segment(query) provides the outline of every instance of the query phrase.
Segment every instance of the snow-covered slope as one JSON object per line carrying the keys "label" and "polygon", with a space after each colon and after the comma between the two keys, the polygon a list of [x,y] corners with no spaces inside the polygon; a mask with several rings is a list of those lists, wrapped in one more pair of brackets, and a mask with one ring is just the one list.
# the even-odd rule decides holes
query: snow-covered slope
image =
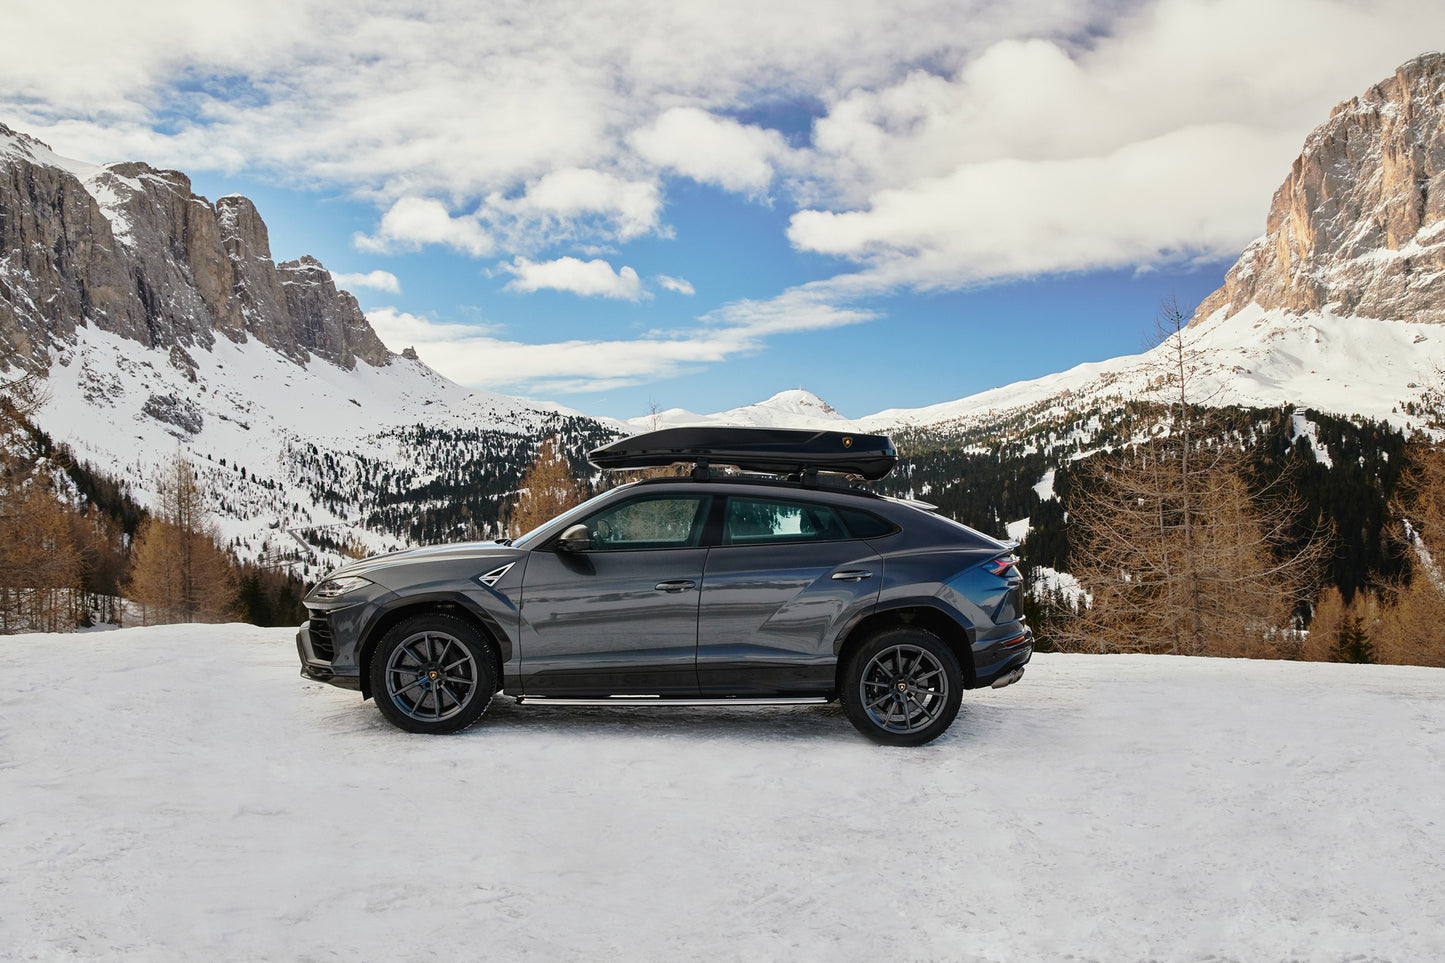
{"label": "snow-covered slope", "polygon": [[[1198,381],[1193,397],[1208,404],[1271,407],[1286,404],[1381,420],[1407,430],[1423,423],[1404,412],[1403,403],[1419,399],[1427,386],[1436,383],[1445,364],[1445,326],[1332,315],[1327,312],[1301,316],[1250,306],[1231,317],[1217,316],[1185,330],[1183,337]],[[1143,353],[1079,366],[1062,373],[994,389],[948,403],[917,409],[889,409],[856,421],[859,430],[894,425],[967,424],[1003,418],[1014,413],[1087,408],[1095,404],[1147,397],[1162,373],[1166,350],[1162,347]]]}
{"label": "snow-covered slope", "polygon": [[[1273,407],[1285,404],[1381,420],[1406,430],[1423,426],[1423,420],[1405,413],[1404,403],[1419,399],[1428,386],[1438,385],[1445,362],[1445,325],[1336,316],[1328,311],[1301,316],[1251,306],[1228,318],[1222,312],[1183,331],[1191,369],[1198,378],[1191,395],[1203,404]],[[1036,422],[1058,415],[1150,396],[1163,372],[1166,350],[1163,346],[1148,352],[1080,365],[1061,373],[993,389],[950,402],[919,408],[895,408],[848,420],[811,394],[789,390],[761,403],[711,415],[696,415],[676,409],[658,414],[659,427],[689,424],[731,424],[883,432],[901,427],[991,428],[1023,416]],[[646,416],[628,421],[636,429],[645,429],[652,423]]]}
{"label": "snow-covered slope", "polygon": [[[78,329],[73,343],[55,352],[48,378],[49,401],[37,421],[57,441],[67,443],[78,459],[128,483],[141,503],[152,504],[157,467],[178,452],[196,464],[224,535],[246,559],[297,546],[287,530],[303,534],[328,528],[339,543],[358,541],[373,552],[398,547],[401,539],[365,529],[358,512],[374,501],[369,470],[376,465],[407,476],[404,484],[412,489],[426,484],[431,456],[446,453],[420,448],[411,430],[420,427],[444,440],[489,431],[539,437],[560,419],[584,417],[557,405],[527,403],[504,395],[462,388],[419,362],[398,356],[385,366],[358,365],[350,371],[317,357],[303,366],[254,340],[237,343],[221,338],[208,350],[152,350],[115,334],[87,327]],[[337,559],[311,558],[323,569]]]}
{"label": "snow-covered slope", "polygon": [[184,625],[77,636],[10,636],[0,656],[0,958],[17,960],[784,959],[1327,961],[1445,959],[1445,672],[1439,669],[1126,656],[1037,655],[1021,685],[967,694],[960,720],[941,740],[915,751],[871,746],[831,707],[699,710],[535,708],[501,697],[475,729],[438,739],[395,731],[355,694],[299,679],[289,630]]}

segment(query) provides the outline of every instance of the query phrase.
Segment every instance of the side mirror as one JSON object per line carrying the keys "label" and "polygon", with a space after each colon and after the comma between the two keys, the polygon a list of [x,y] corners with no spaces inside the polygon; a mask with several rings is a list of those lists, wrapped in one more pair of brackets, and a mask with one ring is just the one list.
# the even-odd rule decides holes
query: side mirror
{"label": "side mirror", "polygon": [[585,524],[576,524],[566,529],[559,538],[556,544],[558,549],[565,552],[580,552],[588,550],[591,546],[591,538],[589,530]]}

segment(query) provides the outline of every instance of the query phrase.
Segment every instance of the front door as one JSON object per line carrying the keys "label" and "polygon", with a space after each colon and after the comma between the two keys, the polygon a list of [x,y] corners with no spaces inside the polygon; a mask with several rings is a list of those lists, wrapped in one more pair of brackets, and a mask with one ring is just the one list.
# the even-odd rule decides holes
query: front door
{"label": "front door", "polygon": [[521,608],[521,671],[524,694],[560,697],[604,697],[610,695],[697,695],[696,654],[698,606],[707,550],[699,545],[710,499],[707,495],[641,495],[602,509],[580,522],[588,527],[592,547],[576,553],[544,548],[534,552],[525,570]]}

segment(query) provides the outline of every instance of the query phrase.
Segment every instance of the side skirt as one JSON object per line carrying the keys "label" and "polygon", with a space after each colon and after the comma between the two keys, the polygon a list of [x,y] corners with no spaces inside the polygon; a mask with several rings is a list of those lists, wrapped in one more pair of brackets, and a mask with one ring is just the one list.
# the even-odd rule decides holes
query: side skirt
{"label": "side skirt", "polygon": [[567,698],[551,698],[544,696],[516,696],[516,701],[527,705],[548,706],[635,706],[658,707],[707,707],[812,705],[825,704],[831,700],[824,697],[732,698],[724,697],[706,699],[698,698],[676,698],[641,695],[621,695],[605,698],[589,699]]}

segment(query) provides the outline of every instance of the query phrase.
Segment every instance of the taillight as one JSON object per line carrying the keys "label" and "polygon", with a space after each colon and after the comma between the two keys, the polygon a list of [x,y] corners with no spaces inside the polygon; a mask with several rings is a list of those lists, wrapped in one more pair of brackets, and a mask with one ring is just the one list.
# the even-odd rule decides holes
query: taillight
{"label": "taillight", "polygon": [[1016,575],[1012,570],[1018,559],[1009,556],[994,559],[985,564],[987,569],[992,575],[1003,577],[1012,577]]}

